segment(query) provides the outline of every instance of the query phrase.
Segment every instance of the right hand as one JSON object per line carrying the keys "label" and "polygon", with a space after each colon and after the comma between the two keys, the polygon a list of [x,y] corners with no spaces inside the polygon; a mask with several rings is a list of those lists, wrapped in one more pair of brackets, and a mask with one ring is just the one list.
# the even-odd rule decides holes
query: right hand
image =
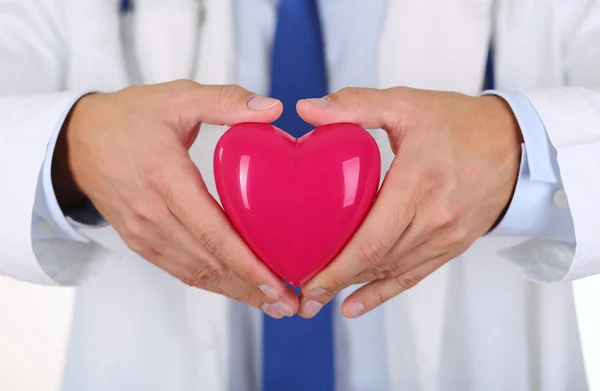
{"label": "right hand", "polygon": [[253,253],[236,233],[219,205],[209,193],[198,169],[189,156],[189,149],[198,135],[200,124],[229,125],[244,122],[272,122],[280,116],[283,108],[280,101],[258,96],[238,86],[207,86],[188,81],[176,81],[170,83],[132,87],[114,93],[86,95],[75,105],[61,134],[53,164],[53,179],[59,201],[64,207],[76,190],[90,200],[107,222],[111,224],[131,249],[147,260],[189,285],[223,295],[261,309],[273,317],[292,316],[298,309],[298,296],[268,269]]}

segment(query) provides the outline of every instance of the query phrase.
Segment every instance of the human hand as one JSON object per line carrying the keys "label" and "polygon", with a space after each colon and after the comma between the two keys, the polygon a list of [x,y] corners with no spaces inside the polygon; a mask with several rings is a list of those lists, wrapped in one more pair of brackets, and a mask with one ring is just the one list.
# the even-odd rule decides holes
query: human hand
{"label": "human hand", "polygon": [[357,233],[333,262],[304,286],[300,316],[313,317],[323,305],[343,289],[353,284],[368,283],[349,296],[342,305],[342,312],[348,317],[357,317],[411,288],[444,264],[467,250],[473,242],[491,229],[511,200],[518,175],[522,140],[520,130],[511,110],[501,98],[491,96],[472,97],[456,93],[428,91],[405,88],[383,90],[348,88],[322,99],[299,101],[297,108],[301,118],[316,126],[339,122],[357,123],[368,129],[382,128],[387,132],[395,157],[373,207]]}
{"label": "human hand", "polygon": [[234,230],[218,204],[209,193],[198,169],[189,157],[189,149],[197,137],[201,123],[228,125],[243,122],[272,122],[282,114],[282,104],[277,100],[257,96],[238,86],[205,86],[187,80],[168,83],[128,88],[115,93],[87,95],[77,103],[63,129],[53,163],[53,179],[59,201],[64,207],[84,196],[91,200],[103,217],[114,227],[131,249],[147,260],[191,286],[218,293],[261,309],[273,317],[291,316],[298,310],[298,299],[294,291],[288,287],[254,256]]}

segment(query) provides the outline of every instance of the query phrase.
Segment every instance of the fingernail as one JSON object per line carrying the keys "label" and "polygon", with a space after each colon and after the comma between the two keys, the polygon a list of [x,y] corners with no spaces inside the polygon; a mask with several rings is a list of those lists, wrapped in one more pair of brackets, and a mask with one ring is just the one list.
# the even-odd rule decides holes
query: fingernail
{"label": "fingernail", "polygon": [[315,288],[317,289],[313,289],[307,292],[304,296],[310,298],[316,298],[324,295],[328,292],[326,289],[320,288]]}
{"label": "fingernail", "polygon": [[319,98],[317,99],[314,98],[310,99],[306,99],[305,101],[319,108],[328,108],[330,105],[330,101],[326,98]]}
{"label": "fingernail", "polygon": [[357,317],[361,315],[365,312],[365,308],[363,304],[360,302],[353,301],[348,304],[347,309],[347,313],[349,317]]}
{"label": "fingernail", "polygon": [[274,306],[283,314],[288,317],[292,317],[294,314],[293,310],[292,309],[287,303],[281,301],[274,304]]}
{"label": "fingernail", "polygon": [[251,110],[256,111],[263,111],[268,109],[276,105],[280,102],[279,100],[261,96],[254,96],[249,99],[247,103],[247,107]]}
{"label": "fingernail", "polygon": [[311,300],[304,303],[302,308],[303,310],[304,315],[308,317],[313,317],[322,309],[323,305],[320,303],[316,301]]}
{"label": "fingernail", "polygon": [[276,319],[280,319],[285,315],[277,308],[276,304],[272,304],[264,303],[261,308],[266,314]]}
{"label": "fingernail", "polygon": [[277,291],[273,288],[269,286],[265,285],[259,285],[258,287],[264,294],[273,299],[278,300],[279,296]]}

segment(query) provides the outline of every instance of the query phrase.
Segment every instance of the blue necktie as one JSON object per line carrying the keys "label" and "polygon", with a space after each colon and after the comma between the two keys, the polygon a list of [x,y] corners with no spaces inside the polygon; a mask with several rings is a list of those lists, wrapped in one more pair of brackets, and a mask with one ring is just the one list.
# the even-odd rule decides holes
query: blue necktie
{"label": "blue necktie", "polygon": [[295,137],[299,137],[309,132],[313,127],[301,120],[296,111],[296,104],[298,100],[306,98],[320,98],[328,94],[321,28],[316,0],[280,0],[277,27],[272,51],[271,86],[271,96],[280,99],[284,106],[283,115],[274,123]]}
{"label": "blue necktie", "polygon": [[[314,128],[300,119],[295,110],[297,101],[304,98],[317,98],[327,95],[327,86],[323,46],[320,23],[316,0],[280,0],[277,28],[273,47],[271,77],[271,96],[280,99],[284,106],[284,113],[275,124],[295,137],[300,137]],[[334,391],[334,353],[331,305],[326,305],[316,317],[310,320],[303,319],[298,316],[277,320],[264,315],[263,332],[263,391]]]}
{"label": "blue necktie", "polygon": [[121,13],[126,13],[131,11],[133,7],[132,6],[132,0],[120,0],[119,8]]}
{"label": "blue necktie", "polygon": [[490,43],[487,62],[485,77],[484,81],[483,90],[491,90],[495,88],[495,79],[494,56],[494,52],[493,43]]}

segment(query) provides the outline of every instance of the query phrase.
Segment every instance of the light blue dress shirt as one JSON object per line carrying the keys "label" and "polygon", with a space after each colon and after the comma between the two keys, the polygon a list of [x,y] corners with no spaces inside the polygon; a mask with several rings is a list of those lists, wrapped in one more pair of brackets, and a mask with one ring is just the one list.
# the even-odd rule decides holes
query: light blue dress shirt
{"label": "light blue dress shirt", "polygon": [[[536,236],[574,242],[574,231],[572,227],[565,227],[565,214],[571,214],[560,198],[561,186],[555,151],[548,139],[544,125],[534,107],[524,95],[513,91],[486,91],[485,94],[494,94],[506,100],[515,114],[525,140],[518,182],[513,198],[505,216],[490,235],[515,236]],[[383,328],[383,313],[376,310],[350,324],[340,316],[335,320],[336,336],[336,372],[339,390],[387,390],[386,343]],[[349,84],[357,86],[376,86],[376,55],[368,53],[369,48],[376,48],[388,0],[374,0],[356,3],[349,12],[343,1],[320,0],[320,8],[326,31],[336,31],[342,21],[353,20],[360,32],[354,41],[356,50],[345,50],[344,73]],[[266,1],[238,1],[236,22],[238,43],[238,82],[245,87],[261,93],[269,82],[264,71],[266,53],[260,40],[271,40],[275,22],[274,2]],[[51,166],[54,148],[63,123],[59,123],[49,144],[45,161],[41,170],[34,213],[48,221],[59,236],[86,243],[87,238],[76,231],[81,226],[96,226],[106,224],[91,205],[62,214],[55,196],[51,178]],[[232,363],[231,379],[254,379],[254,386],[259,386],[260,341],[261,319],[253,310],[236,303],[236,309],[232,314],[232,345],[238,347],[237,355],[241,359]],[[329,59],[341,55],[333,44],[326,48]],[[233,389],[246,390],[249,384],[233,384]],[[245,343],[237,343],[236,338],[245,339]],[[261,29],[262,34],[257,34],[257,24]],[[239,346],[245,346],[246,351],[240,351]],[[560,220],[562,224],[551,224]]]}

